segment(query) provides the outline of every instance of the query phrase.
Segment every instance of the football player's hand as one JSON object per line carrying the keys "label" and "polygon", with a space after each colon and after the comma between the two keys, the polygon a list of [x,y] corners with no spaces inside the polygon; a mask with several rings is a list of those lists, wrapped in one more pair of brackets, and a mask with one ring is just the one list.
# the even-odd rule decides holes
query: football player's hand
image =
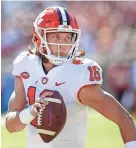
{"label": "football player's hand", "polygon": [[52,92],[48,92],[48,93],[42,95],[40,98],[36,99],[35,103],[32,105],[31,105],[30,109],[30,113],[35,117],[37,115],[38,115],[40,108],[46,108],[46,106],[50,103],[46,100],[46,96],[49,96],[47,97],[52,96],[53,93]]}

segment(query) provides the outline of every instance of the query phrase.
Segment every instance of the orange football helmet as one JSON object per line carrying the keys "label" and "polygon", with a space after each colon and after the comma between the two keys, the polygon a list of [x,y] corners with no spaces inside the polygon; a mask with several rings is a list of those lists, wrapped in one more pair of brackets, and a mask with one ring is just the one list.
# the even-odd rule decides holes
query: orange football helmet
{"label": "orange football helmet", "polygon": [[[36,50],[46,57],[51,62],[56,65],[59,65],[70,59],[75,57],[76,53],[79,49],[79,41],[81,33],[76,20],[74,16],[64,8],[63,7],[59,7],[55,6],[57,7],[49,7],[47,8],[38,15],[34,23],[33,22],[34,27],[33,38],[33,42],[36,48]],[[64,44],[52,43],[48,43],[46,38],[46,34],[50,32],[71,32],[72,34],[72,44]],[[57,45],[59,52],[59,47],[60,45],[67,46],[71,46],[71,48],[67,56],[65,57],[60,57],[58,52],[58,56],[53,55],[48,45],[50,44]]]}

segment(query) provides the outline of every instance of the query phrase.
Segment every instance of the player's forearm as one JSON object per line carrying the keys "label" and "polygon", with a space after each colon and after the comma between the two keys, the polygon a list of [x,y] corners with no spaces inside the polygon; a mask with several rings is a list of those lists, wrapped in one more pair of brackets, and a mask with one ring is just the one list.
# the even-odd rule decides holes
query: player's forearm
{"label": "player's forearm", "polygon": [[124,117],[121,118],[119,125],[120,130],[122,138],[125,144],[126,143],[132,141],[136,141],[136,126],[133,119],[128,113],[124,113]]}
{"label": "player's forearm", "polygon": [[15,132],[20,131],[24,129],[26,125],[21,122],[19,117],[19,113],[21,112],[9,112],[6,119],[6,127],[8,131],[12,133],[13,132]]}
{"label": "player's forearm", "polygon": [[122,138],[125,144],[126,143],[130,141],[136,141],[136,126],[133,119],[129,113],[128,112],[128,111],[123,108],[116,100],[112,95],[106,92],[104,92],[104,96],[105,100],[102,104],[101,102],[102,110],[102,114],[109,119],[115,123],[119,126]]}

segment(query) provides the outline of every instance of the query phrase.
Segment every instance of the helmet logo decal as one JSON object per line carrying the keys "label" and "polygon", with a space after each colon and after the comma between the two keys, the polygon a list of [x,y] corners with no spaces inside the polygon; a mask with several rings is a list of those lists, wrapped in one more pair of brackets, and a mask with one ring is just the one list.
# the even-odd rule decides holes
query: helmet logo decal
{"label": "helmet logo decal", "polygon": [[38,21],[38,26],[43,20],[43,18],[39,18]]}

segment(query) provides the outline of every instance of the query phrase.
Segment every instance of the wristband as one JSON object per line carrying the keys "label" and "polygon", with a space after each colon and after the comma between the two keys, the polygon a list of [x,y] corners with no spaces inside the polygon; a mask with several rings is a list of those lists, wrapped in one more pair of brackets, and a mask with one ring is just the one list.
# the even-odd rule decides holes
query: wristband
{"label": "wristband", "polygon": [[21,111],[19,114],[20,121],[24,124],[28,124],[35,118],[30,112],[32,106],[29,107]]}
{"label": "wristband", "polygon": [[125,148],[136,148],[136,141],[131,141],[126,143],[125,144]]}

